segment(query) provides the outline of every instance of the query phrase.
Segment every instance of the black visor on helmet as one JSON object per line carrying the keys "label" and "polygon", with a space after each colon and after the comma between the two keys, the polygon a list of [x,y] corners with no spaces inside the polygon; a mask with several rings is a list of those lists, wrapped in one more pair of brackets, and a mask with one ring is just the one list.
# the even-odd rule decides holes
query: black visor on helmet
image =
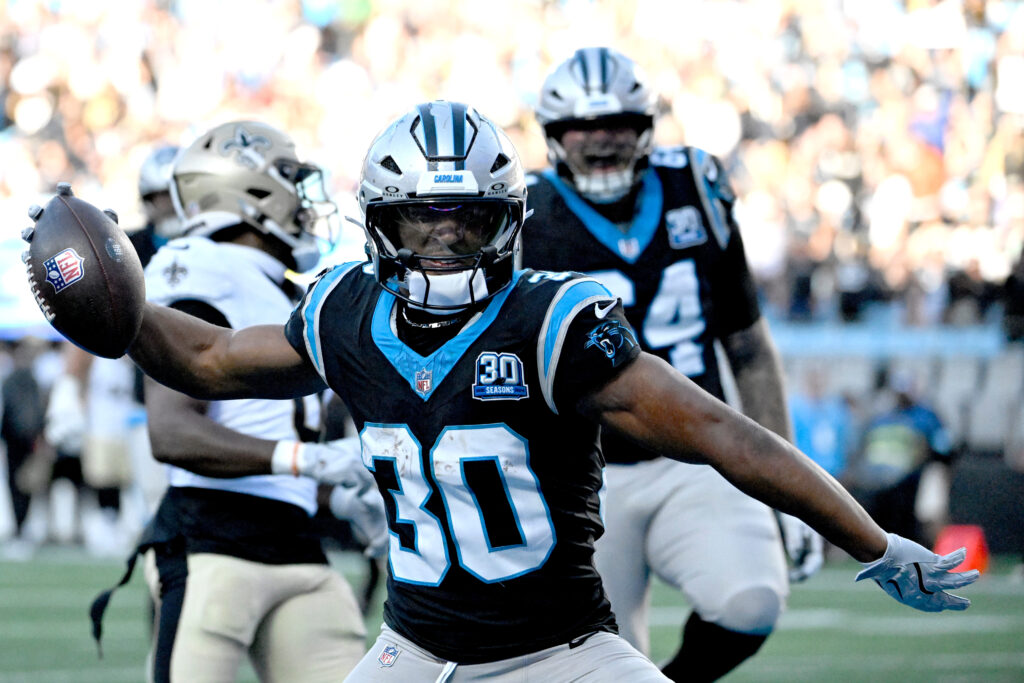
{"label": "black visor on helmet", "polygon": [[424,198],[408,201],[371,203],[366,209],[367,226],[388,241],[383,250],[393,256],[406,249],[419,259],[442,262],[474,256],[489,247],[504,251],[509,241],[508,231],[522,223],[521,206],[518,201],[503,199],[485,199],[476,197],[450,198],[431,200]]}
{"label": "black visor on helmet", "polygon": [[582,118],[562,119],[550,122],[544,126],[546,134],[550,137],[560,141],[563,135],[568,131],[588,131],[606,129],[633,128],[639,135],[654,126],[654,119],[652,115],[636,113],[621,113]]}

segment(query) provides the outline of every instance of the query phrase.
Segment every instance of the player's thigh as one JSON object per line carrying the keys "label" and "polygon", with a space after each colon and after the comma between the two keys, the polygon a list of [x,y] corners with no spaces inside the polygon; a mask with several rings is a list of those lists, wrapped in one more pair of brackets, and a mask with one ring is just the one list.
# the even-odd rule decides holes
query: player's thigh
{"label": "player's thigh", "polygon": [[355,667],[344,680],[347,683],[369,683],[386,682],[391,683],[448,680],[445,676],[451,676],[454,665],[434,656],[408,639],[400,635],[386,625],[382,625],[380,635]]}
{"label": "player's thigh", "polygon": [[765,505],[742,493],[710,467],[677,463],[677,476],[685,476],[687,495],[671,498],[663,504],[651,524],[647,537],[647,553],[652,571],[669,584],[680,588],[704,619],[714,620],[714,614],[723,608],[725,600],[743,590],[756,587],[773,591],[783,601],[788,594],[788,582],[784,552],[773,512]]}
{"label": "player's thigh", "polygon": [[575,648],[564,646],[560,647],[556,656],[529,667],[527,681],[577,681],[581,683],[662,683],[668,680],[650,660],[622,638],[610,633],[597,633]]}
{"label": "player's thigh", "polygon": [[485,664],[458,666],[449,680],[453,683],[468,683],[482,681],[489,683],[534,683],[560,681],[572,681],[582,683],[662,683],[668,680],[651,661],[619,636],[604,632],[594,634],[577,646],[560,645],[527,655]]}
{"label": "player's thigh", "polygon": [[276,592],[266,582],[261,570],[265,565],[229,556],[209,553],[188,555],[188,581],[175,640],[171,662],[172,679],[176,682],[201,683],[233,680],[242,660],[247,656],[249,646],[264,615],[277,598]]}
{"label": "player's thigh", "polygon": [[257,632],[250,650],[254,667],[262,680],[271,683],[324,683],[340,681],[353,669],[365,653],[366,632],[357,602],[349,584],[329,566],[303,565],[297,570],[308,575],[308,590],[297,584],[299,592],[279,603],[264,619]]}

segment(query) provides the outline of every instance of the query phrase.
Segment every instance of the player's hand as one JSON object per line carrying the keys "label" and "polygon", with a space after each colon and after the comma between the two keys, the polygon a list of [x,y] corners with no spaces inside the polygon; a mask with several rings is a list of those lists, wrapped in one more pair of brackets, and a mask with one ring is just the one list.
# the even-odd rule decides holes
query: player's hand
{"label": "player's hand", "polygon": [[373,482],[372,476],[362,463],[360,440],[353,437],[323,444],[287,441],[278,442],[273,453],[271,466],[273,474],[290,474],[296,476],[308,476],[324,484],[353,486],[361,491]]}
{"label": "player's hand", "polygon": [[923,611],[936,612],[947,610],[965,610],[971,604],[968,599],[944,592],[945,590],[961,588],[974,582],[981,574],[977,570],[955,573],[949,571],[963,562],[966,557],[966,549],[962,548],[945,556],[939,556],[919,544],[895,534],[889,532],[887,549],[882,558],[870,563],[864,563],[865,569],[858,573],[856,580],[873,579],[882,589],[899,602]]}
{"label": "player's hand", "polygon": [[364,555],[372,558],[381,557],[388,551],[389,539],[384,502],[375,485],[366,487],[361,490],[355,486],[338,485],[332,490],[329,501],[330,508],[335,517],[349,521],[357,539],[366,546]]}
{"label": "player's hand", "polygon": [[824,545],[822,537],[803,521],[797,517],[776,511],[776,516],[783,539],[785,548],[791,564],[789,571],[789,580],[793,583],[802,582],[819,571],[824,563]]}
{"label": "player's hand", "polygon": [[71,454],[80,452],[83,444],[86,427],[86,418],[81,396],[81,384],[77,378],[63,373],[54,383],[46,410],[44,433],[45,439],[59,451]]}

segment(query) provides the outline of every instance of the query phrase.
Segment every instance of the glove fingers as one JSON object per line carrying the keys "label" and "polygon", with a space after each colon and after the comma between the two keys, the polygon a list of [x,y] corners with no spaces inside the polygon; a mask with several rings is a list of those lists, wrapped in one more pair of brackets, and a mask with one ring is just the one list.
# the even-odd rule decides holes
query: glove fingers
{"label": "glove fingers", "polygon": [[955,589],[963,587],[972,583],[978,579],[980,575],[978,569],[966,572],[958,573],[948,573],[935,577],[934,584],[942,589]]}
{"label": "glove fingers", "polygon": [[963,563],[966,558],[966,548],[962,547],[957,550],[944,556],[939,557],[934,563],[934,567],[939,570],[946,571],[955,567]]}

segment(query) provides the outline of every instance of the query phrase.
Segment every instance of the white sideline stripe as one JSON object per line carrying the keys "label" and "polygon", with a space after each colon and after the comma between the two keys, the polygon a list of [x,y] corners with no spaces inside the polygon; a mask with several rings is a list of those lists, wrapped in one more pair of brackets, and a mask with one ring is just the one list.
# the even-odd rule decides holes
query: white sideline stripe
{"label": "white sideline stripe", "polygon": [[[915,637],[929,637],[939,634],[970,632],[1024,632],[1024,615],[983,615],[975,616],[968,614],[928,615],[912,613],[905,617],[888,615],[883,618],[876,618],[842,609],[793,609],[785,612],[779,621],[778,630],[819,630],[826,629],[878,635],[895,635]],[[651,626],[677,627],[684,622],[690,612],[689,607],[651,607],[649,622]]]}
{"label": "white sideline stripe", "polygon": [[145,678],[145,670],[141,667],[123,667],[104,667],[102,671],[84,671],[80,669],[64,669],[36,670],[16,672],[0,672],[0,683],[137,683]]}
{"label": "white sideline stripe", "polygon": [[[976,669],[1013,669],[1024,668],[1024,652],[997,652],[979,653],[931,653],[926,658],[917,653],[904,654],[872,653],[868,656],[863,653],[840,654],[831,653],[817,657],[808,655],[774,655],[771,659],[760,658],[758,671],[762,673],[774,672],[784,674],[787,680],[792,680],[795,674],[806,674],[816,671],[836,672],[841,670],[888,672],[901,668],[916,672],[927,669],[950,669],[957,671],[967,668]],[[967,680],[952,674],[950,680]],[[830,680],[843,680],[834,673]]]}
{"label": "white sideline stripe", "polygon": [[[71,619],[65,618],[50,618],[43,620],[10,621],[0,624],[0,640],[6,641],[43,640],[52,640],[59,639],[66,642],[74,641],[93,645],[90,633],[91,624],[87,613],[83,610],[82,615]],[[145,640],[144,631],[140,629],[142,610],[140,606],[137,618],[120,620],[109,618],[104,618],[103,642],[123,640]]]}

